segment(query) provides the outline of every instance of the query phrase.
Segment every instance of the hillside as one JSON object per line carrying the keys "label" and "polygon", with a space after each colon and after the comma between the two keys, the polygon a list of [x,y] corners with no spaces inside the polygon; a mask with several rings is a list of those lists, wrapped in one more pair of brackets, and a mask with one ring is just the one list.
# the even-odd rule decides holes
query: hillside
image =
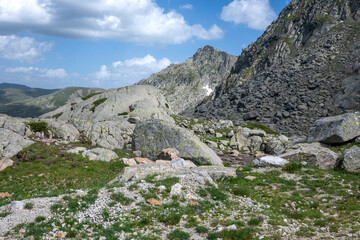
{"label": "hillside", "polygon": [[360,35],[360,2],[355,0],[341,0],[335,1],[315,0],[311,1],[299,0],[293,0],[280,14],[278,19],[271,24],[259,39],[243,50],[229,76],[216,90],[214,94],[214,101],[207,99],[197,106],[192,116],[211,119],[225,119],[258,121],[275,128],[279,131],[302,135],[308,130],[310,124],[317,119],[342,113],[346,111],[355,111],[360,109],[359,89]]}
{"label": "hillside", "polygon": [[41,96],[50,94],[59,90],[60,89],[49,89],[31,88],[27,89],[11,88],[5,88],[0,90],[0,104],[5,104],[13,102],[20,101],[27,99],[39,97]]}
{"label": "hillside", "polygon": [[179,64],[172,64],[168,67],[160,72],[152,75],[147,79],[142,80],[137,84],[144,85],[152,85],[162,90],[172,109],[177,113],[181,113],[188,108],[192,108],[210,94],[225,78],[230,72],[231,68],[236,61],[236,57],[216,49],[210,46],[206,46],[203,48],[198,49],[195,54],[184,62]]}
{"label": "hillside", "polygon": [[[0,113],[5,114],[16,117],[37,117],[45,113],[49,112],[58,108],[68,103],[72,103],[81,100],[81,97],[97,92],[101,92],[102,89],[89,88],[75,87],[68,87],[49,94],[33,98],[29,98],[22,100],[5,104],[0,104]],[[7,97],[12,95],[8,93],[14,92],[12,99],[20,98],[21,94],[15,95],[20,92],[15,89],[11,90],[7,89],[2,91],[7,92]]]}

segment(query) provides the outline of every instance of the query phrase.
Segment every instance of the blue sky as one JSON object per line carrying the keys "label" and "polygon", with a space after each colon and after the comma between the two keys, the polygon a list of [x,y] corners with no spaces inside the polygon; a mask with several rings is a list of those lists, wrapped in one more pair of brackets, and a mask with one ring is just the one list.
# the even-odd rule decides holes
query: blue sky
{"label": "blue sky", "polygon": [[0,82],[8,82],[43,88],[61,88],[71,86],[114,88],[130,85],[161,70],[170,64],[183,62],[194,54],[198,48],[208,45],[238,56],[245,47],[258,38],[286,5],[288,0],[147,0],[4,0],[0,0]]}

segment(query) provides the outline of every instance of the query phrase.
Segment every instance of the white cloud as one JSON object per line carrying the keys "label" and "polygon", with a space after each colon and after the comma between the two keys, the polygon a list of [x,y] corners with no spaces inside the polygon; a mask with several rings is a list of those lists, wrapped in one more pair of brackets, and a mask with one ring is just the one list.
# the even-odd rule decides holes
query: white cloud
{"label": "white cloud", "polygon": [[225,21],[232,22],[236,24],[246,24],[250,28],[260,30],[264,30],[276,17],[276,13],[271,7],[268,0],[234,0],[228,5],[223,7],[221,15],[221,19]]}
{"label": "white cloud", "polygon": [[50,69],[46,68],[26,67],[18,67],[14,68],[7,68],[5,69],[5,73],[17,74],[16,75],[17,77],[24,76],[26,76],[26,78],[31,78],[35,79],[41,77],[41,78],[58,79],[62,79],[67,77],[68,75],[64,69]]}
{"label": "white cloud", "polygon": [[170,59],[165,58],[157,60],[149,54],[142,58],[134,58],[123,61],[113,62],[110,67],[103,65],[101,66],[99,71],[91,74],[87,78],[95,85],[101,87],[101,86],[112,87],[118,87],[133,84],[146,77],[153,73],[158,72],[170,65],[171,63]]}
{"label": "white cloud", "polygon": [[[102,38],[113,39],[121,41],[131,41],[150,44],[156,43],[165,44],[179,44],[195,37],[202,39],[217,39],[223,37],[223,32],[218,26],[214,25],[208,30],[200,25],[190,25],[185,21],[184,17],[175,11],[166,12],[161,8],[152,0],[75,0],[0,0],[0,33],[5,34],[12,34],[23,31],[73,38]],[[199,30],[202,34],[196,34]]]}
{"label": "white cloud", "polygon": [[45,52],[50,50],[53,45],[51,43],[43,42],[38,42],[32,38],[26,37],[19,37],[13,35],[9,36],[0,36],[0,58],[15,60],[31,62],[36,58],[41,56]]}
{"label": "white cloud", "polygon": [[189,4],[185,4],[180,7],[181,9],[185,9],[192,10],[193,9],[193,5],[188,3]]}

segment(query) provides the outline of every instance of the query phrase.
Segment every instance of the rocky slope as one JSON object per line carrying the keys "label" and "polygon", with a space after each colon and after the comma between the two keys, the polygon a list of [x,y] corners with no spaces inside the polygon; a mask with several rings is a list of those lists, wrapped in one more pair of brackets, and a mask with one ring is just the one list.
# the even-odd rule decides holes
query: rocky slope
{"label": "rocky slope", "polygon": [[[68,103],[68,104],[80,101],[82,97],[92,93],[104,91],[101,89],[93,88],[73,87],[69,87],[60,90],[56,90],[52,93],[48,92],[47,95],[43,94],[38,97],[31,98],[29,97],[22,97],[25,99],[18,101],[14,102],[10,102],[6,104],[0,104],[0,113],[5,114],[16,117],[37,117],[43,114],[54,110]],[[35,91],[29,90],[18,90],[23,92],[23,94],[29,95],[40,94]],[[19,94],[17,90],[15,94],[17,99]],[[1,92],[5,90],[1,90],[0,93],[1,97],[4,96]],[[5,95],[8,95],[9,92],[6,92]],[[11,97],[14,98],[14,96]]]}
{"label": "rocky slope", "polygon": [[216,49],[210,46],[205,46],[204,48],[200,48],[194,55],[181,64],[173,64],[160,72],[152,75],[147,79],[142,80],[138,84],[143,85],[145,84],[154,86],[162,90],[172,109],[177,113],[181,113],[187,108],[193,109],[193,107],[209,95],[211,91],[221,83],[230,72],[231,68],[236,61],[236,57]]}
{"label": "rocky slope", "polygon": [[282,132],[294,133],[304,135],[311,123],[317,119],[359,109],[358,87],[360,54],[360,3],[356,0],[340,0],[336,1],[314,0],[293,0],[280,14],[279,18],[271,24],[259,39],[243,50],[229,76],[216,90],[214,101],[206,99],[195,109],[193,116],[214,119],[213,118],[258,121],[274,127]]}

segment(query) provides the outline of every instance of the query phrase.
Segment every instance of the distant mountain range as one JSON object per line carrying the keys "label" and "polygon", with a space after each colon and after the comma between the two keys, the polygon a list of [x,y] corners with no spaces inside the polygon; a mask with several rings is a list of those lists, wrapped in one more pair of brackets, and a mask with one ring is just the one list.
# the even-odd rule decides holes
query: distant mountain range
{"label": "distant mountain range", "polygon": [[74,102],[81,101],[81,97],[97,92],[103,91],[103,89],[94,88],[72,87],[61,89],[51,89],[31,88],[25,85],[6,83],[0,83],[0,113],[16,117],[36,117],[53,110],[66,104],[70,104]]}

